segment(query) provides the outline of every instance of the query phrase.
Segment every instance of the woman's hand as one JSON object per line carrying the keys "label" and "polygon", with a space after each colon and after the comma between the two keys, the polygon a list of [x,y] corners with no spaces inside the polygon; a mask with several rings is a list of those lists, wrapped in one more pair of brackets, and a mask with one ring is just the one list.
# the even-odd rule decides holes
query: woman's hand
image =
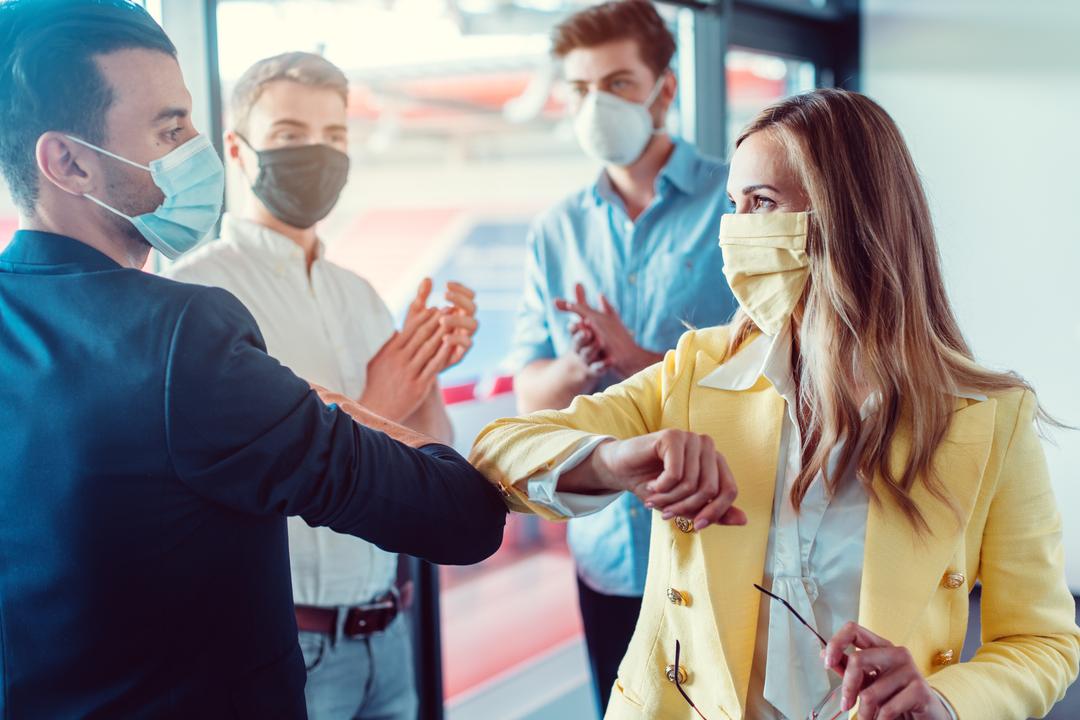
{"label": "woman's hand", "polygon": [[592,455],[591,464],[600,481],[609,488],[633,492],[649,507],[662,513],[665,520],[677,515],[693,519],[695,527],[700,530],[713,524],[742,525],[747,521],[745,513],[733,505],[737,495],[735,480],[724,459],[709,436],[675,429],[668,429],[643,436],[601,444]]}
{"label": "woman's hand", "polygon": [[[442,309],[440,325],[445,332],[449,333],[455,338],[453,351],[446,365],[439,370],[441,371],[460,362],[472,346],[472,340],[478,328],[478,322],[476,318],[477,308],[474,290],[460,283],[451,281],[447,285],[445,298],[451,305]],[[425,280],[429,284],[430,289],[430,280]]]}
{"label": "woman's hand", "polygon": [[[940,697],[934,692],[916,666],[910,653],[905,647],[898,647],[854,622],[849,622],[834,635],[823,652],[825,666],[843,676],[841,710],[849,711],[858,699],[860,720],[950,720],[951,716]],[[853,645],[858,650],[848,656],[844,650]]]}

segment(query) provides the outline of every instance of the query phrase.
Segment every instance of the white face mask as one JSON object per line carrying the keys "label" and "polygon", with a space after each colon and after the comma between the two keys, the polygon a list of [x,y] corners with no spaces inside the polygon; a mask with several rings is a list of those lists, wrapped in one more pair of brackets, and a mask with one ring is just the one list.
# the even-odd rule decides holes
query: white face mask
{"label": "white face mask", "polygon": [[635,162],[643,153],[652,135],[663,133],[663,129],[654,129],[650,108],[660,93],[665,77],[661,75],[645,103],[638,104],[604,91],[591,91],[583,101],[574,119],[574,127],[578,140],[586,154],[606,164],[621,166],[627,166]]}

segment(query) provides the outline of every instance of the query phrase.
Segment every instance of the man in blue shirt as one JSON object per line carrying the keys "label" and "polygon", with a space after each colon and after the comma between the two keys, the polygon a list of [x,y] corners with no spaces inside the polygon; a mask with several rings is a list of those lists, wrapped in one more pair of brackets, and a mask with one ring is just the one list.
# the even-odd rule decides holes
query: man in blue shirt
{"label": "man in blue shirt", "polygon": [[505,510],[497,492],[453,450],[367,413],[354,402],[313,388],[269,356],[255,320],[236,298],[223,290],[179,283],[141,272],[151,246],[174,258],[211,231],[221,207],[223,168],[211,144],[190,125],[190,101],[171,42],[142,8],[124,0],[17,0],[0,4],[0,165],[18,209],[21,227],[0,259],[0,718],[305,718],[304,669],[292,604],[286,516],[362,538],[384,549],[447,563],[474,563],[493,553],[501,541]]}
{"label": "man in blue shirt", "polygon": [[[720,218],[726,209],[726,167],[663,131],[666,113],[676,95],[676,80],[669,68],[676,42],[648,0],[620,0],[586,9],[564,22],[554,33],[554,55],[563,61],[565,78],[572,90],[575,129],[584,150],[605,166],[595,184],[568,197],[534,222],[527,243],[525,294],[516,327],[511,362],[521,412],[564,407],[578,394],[598,391],[657,362],[685,329],[727,322],[737,306],[722,273],[722,258],[717,244]],[[651,516],[629,492],[599,513],[570,521],[567,537],[578,567],[580,606],[598,701],[603,709],[637,619],[646,573]]]}

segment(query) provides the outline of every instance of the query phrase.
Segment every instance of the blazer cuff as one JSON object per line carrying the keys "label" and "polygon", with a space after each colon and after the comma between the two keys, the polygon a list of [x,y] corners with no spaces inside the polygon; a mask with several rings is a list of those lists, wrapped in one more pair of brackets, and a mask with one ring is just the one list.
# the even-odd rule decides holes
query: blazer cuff
{"label": "blazer cuff", "polygon": [[551,469],[534,475],[525,481],[528,497],[531,502],[545,508],[562,517],[571,518],[592,514],[601,510],[615,500],[621,493],[609,493],[597,495],[588,495],[557,491],[558,482],[561,475],[571,470],[587,459],[599,444],[615,438],[608,436],[593,435],[581,439],[571,450],[567,458]]}

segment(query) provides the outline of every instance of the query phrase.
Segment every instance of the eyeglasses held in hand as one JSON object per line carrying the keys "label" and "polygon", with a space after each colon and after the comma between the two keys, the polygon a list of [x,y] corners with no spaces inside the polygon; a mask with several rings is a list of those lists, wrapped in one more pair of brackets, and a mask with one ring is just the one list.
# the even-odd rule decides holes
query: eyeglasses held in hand
{"label": "eyeglasses held in hand", "polygon": [[[673,680],[680,694],[701,720],[707,720],[705,716],[692,700],[682,686],[681,673],[681,643],[676,640]],[[838,720],[844,713],[840,711],[827,718],[823,714],[824,710],[834,699],[841,687],[837,686],[828,692],[810,711],[806,716],[804,720]],[[774,600],[778,601],[792,613],[798,621],[812,632],[820,642],[823,648],[828,644],[822,635],[795,610],[787,601],[754,583],[754,587]]]}

